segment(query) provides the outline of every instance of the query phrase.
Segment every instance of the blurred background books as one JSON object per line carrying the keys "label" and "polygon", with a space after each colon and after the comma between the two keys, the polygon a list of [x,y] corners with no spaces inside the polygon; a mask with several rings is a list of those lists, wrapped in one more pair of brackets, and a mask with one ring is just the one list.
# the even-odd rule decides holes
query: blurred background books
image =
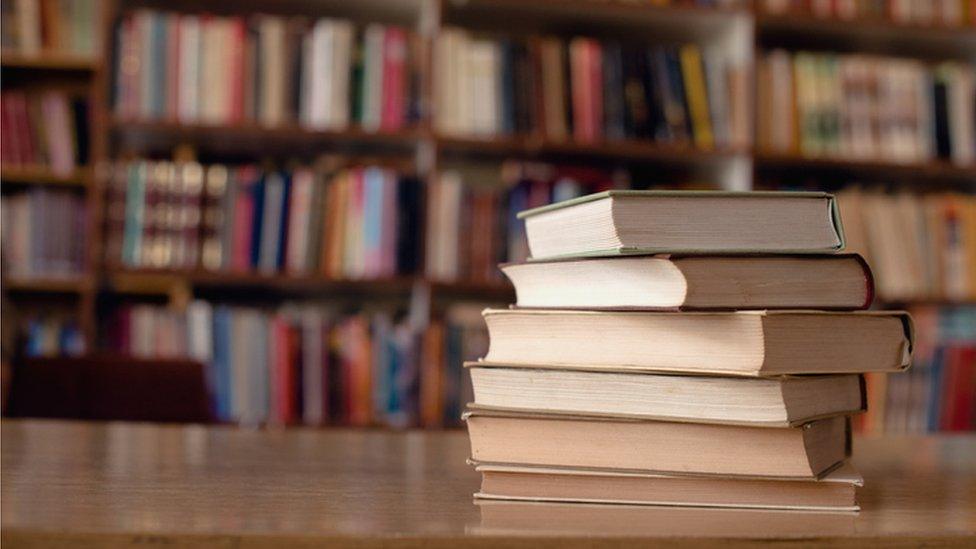
{"label": "blurred background books", "polygon": [[862,254],[874,268],[878,308],[908,308],[917,320],[916,367],[887,381],[868,375],[869,410],[856,427],[868,432],[973,430],[976,369],[976,133],[975,126],[976,7],[971,1],[555,0],[209,2],[4,0],[2,4],[2,152],[4,360],[25,369],[31,357],[112,354],[142,358],[192,358],[201,362],[214,420],[245,423],[428,426],[456,425],[468,393],[460,363],[486,354],[486,338],[478,311],[515,300],[495,264],[524,260],[528,253],[516,211],[593,192],[626,188],[819,190],[837,193],[851,251]]}

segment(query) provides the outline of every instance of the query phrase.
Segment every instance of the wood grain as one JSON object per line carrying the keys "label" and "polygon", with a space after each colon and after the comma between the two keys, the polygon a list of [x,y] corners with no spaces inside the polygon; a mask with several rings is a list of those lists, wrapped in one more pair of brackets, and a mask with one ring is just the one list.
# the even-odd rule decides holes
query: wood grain
{"label": "wood grain", "polygon": [[651,538],[665,546],[694,546],[706,541],[724,541],[734,547],[762,541],[764,545],[887,547],[932,543],[942,545],[976,544],[976,435],[857,440],[854,456],[867,484],[858,494],[863,510],[859,515],[682,508],[491,503],[476,506],[470,495],[478,488],[479,478],[465,462],[468,450],[465,432],[445,432],[297,429],[256,431],[219,427],[41,421],[3,421],[2,432],[2,542],[9,547],[60,546],[121,547],[150,544],[204,547],[307,547],[325,545],[428,547],[563,547],[568,545],[625,547],[646,544]]}

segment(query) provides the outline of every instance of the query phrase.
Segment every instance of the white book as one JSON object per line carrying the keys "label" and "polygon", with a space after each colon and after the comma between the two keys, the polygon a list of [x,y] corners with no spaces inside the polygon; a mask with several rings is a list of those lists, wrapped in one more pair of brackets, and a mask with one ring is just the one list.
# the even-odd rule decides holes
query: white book
{"label": "white book", "polygon": [[729,100],[730,92],[728,84],[728,64],[719,51],[711,50],[701,57],[705,68],[706,86],[710,114],[715,143],[720,146],[729,146],[732,142],[730,123],[730,109]]}
{"label": "white book", "polygon": [[270,173],[266,176],[264,194],[263,214],[261,229],[258,260],[258,271],[265,273],[274,273],[277,269],[277,260],[283,202],[284,198],[284,184],[283,176],[278,173]]}
{"label": "white book", "polygon": [[194,300],[187,306],[186,313],[187,354],[192,358],[206,364],[210,363],[213,357],[212,316],[212,307],[209,302],[202,300]]}
{"label": "white book", "polygon": [[440,215],[443,221],[442,230],[442,238],[440,242],[439,257],[440,261],[438,267],[440,277],[445,280],[455,280],[459,275],[459,247],[461,219],[461,202],[463,194],[463,183],[459,173],[452,171],[444,174],[441,179]]}
{"label": "white book", "polygon": [[383,82],[383,46],[385,31],[385,27],[378,24],[370,24],[365,31],[363,55],[364,64],[363,71],[362,102],[363,106],[362,113],[362,126],[365,130],[374,131],[379,129],[381,121]]}
{"label": "white book", "polygon": [[328,110],[331,103],[333,62],[333,56],[331,52],[333,43],[332,36],[332,21],[328,19],[319,19],[312,28],[310,49],[305,53],[311,57],[308,113],[307,124],[314,128],[324,128],[328,126],[329,117]]}
{"label": "white book", "polygon": [[466,81],[470,83],[470,88],[462,91],[462,99],[471,98],[462,105],[462,119],[467,121],[466,125],[472,133],[480,135],[491,135],[496,133],[498,124],[497,115],[499,104],[497,89],[499,54],[497,44],[488,40],[477,40],[471,42],[466,57]]}
{"label": "white book", "polygon": [[153,110],[154,95],[158,92],[158,88],[161,84],[153,77],[159,72],[151,68],[156,66],[153,57],[155,46],[155,34],[152,21],[157,15],[148,10],[139,10],[134,17],[134,23],[137,29],[136,36],[141,37],[142,43],[140,47],[139,74],[139,91],[137,95],[139,102],[137,114],[144,118],[152,116]]}

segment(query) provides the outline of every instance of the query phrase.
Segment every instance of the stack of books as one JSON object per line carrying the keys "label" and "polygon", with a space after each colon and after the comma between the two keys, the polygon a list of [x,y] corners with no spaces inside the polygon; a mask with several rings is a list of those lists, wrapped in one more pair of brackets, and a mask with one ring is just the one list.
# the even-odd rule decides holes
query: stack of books
{"label": "stack of books", "polygon": [[523,212],[532,261],[502,266],[516,288],[517,302],[513,309],[484,311],[490,342],[485,359],[469,364],[475,398],[466,415],[473,462],[484,477],[479,498],[497,499],[835,510],[857,510],[854,493],[863,480],[847,462],[851,450],[850,416],[866,409],[862,372],[897,372],[910,366],[913,338],[910,316],[902,312],[857,312],[871,305],[873,291],[870,270],[860,256],[838,253],[845,245],[834,197],[821,193],[734,193],[610,191]]}

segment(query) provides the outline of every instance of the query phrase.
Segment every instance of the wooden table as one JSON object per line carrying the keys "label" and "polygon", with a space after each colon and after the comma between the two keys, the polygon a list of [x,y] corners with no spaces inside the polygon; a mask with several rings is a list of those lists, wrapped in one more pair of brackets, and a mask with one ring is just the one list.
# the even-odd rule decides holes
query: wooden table
{"label": "wooden table", "polygon": [[92,548],[139,545],[212,547],[349,546],[456,547],[545,547],[646,546],[650,538],[666,547],[699,545],[704,539],[744,546],[763,540],[763,545],[879,547],[911,546],[927,542],[976,546],[976,435],[856,440],[855,461],[867,484],[858,494],[863,510],[860,514],[783,512],[681,508],[490,503],[476,506],[470,495],[478,488],[479,477],[466,465],[467,440],[464,432],[404,432],[303,429],[252,431],[220,427],[72,423],[48,421],[3,421],[0,496],[3,547],[80,545]]}

